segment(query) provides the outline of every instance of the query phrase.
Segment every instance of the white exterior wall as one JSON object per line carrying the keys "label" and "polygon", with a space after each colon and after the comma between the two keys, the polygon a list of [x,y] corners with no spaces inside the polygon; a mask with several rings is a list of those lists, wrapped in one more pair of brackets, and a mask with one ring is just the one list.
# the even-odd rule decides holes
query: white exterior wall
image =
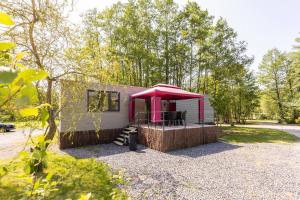
{"label": "white exterior wall", "polygon": [[[179,111],[187,111],[187,115],[186,117],[187,123],[198,123],[199,110],[198,99],[191,99],[187,100],[177,100],[176,103],[176,110]],[[208,95],[204,95],[204,121],[205,123],[209,123],[214,122],[214,111],[210,104]]]}
{"label": "white exterior wall", "polygon": [[210,103],[209,98],[209,96],[208,95],[204,95],[204,122],[206,123],[210,123],[214,122],[214,110]]}
{"label": "white exterior wall", "polygon": [[199,122],[199,118],[198,104],[199,99],[190,99],[188,100],[177,100],[176,103],[176,110],[179,111],[187,111],[186,118],[187,123],[197,123]]}
{"label": "white exterior wall", "polygon": [[[75,131],[97,130],[102,129],[110,129],[123,128],[129,124],[128,115],[129,95],[145,90],[147,88],[127,86],[113,85],[101,85],[96,83],[82,84],[72,81],[61,81],[61,90],[60,99],[62,108],[60,114],[60,126],[59,128],[60,132]],[[94,90],[115,91],[120,92],[120,111],[116,112],[88,112],[87,104],[87,90]],[[145,108],[140,108],[140,103],[137,103],[136,110],[142,110]]]}

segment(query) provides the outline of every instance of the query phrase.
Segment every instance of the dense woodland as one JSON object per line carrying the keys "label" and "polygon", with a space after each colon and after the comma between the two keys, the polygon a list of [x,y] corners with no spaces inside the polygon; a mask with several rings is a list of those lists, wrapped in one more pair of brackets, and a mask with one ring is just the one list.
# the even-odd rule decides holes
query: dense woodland
{"label": "dense woodland", "polygon": [[[26,66],[47,71],[48,75],[45,81],[37,81],[36,86],[39,96],[39,103],[47,103],[53,105],[48,111],[50,116],[48,120],[49,124],[49,138],[52,138],[56,128],[55,120],[59,112],[57,83],[61,79],[90,80],[108,83],[149,87],[158,83],[175,84],[191,91],[210,95],[211,101],[216,113],[216,120],[231,123],[235,122],[240,123],[252,117],[255,112],[257,117],[270,118],[290,122],[295,122],[299,115],[299,77],[300,49],[297,45],[294,52],[285,53],[275,49],[269,51],[261,62],[258,73],[254,73],[250,68],[254,58],[247,54],[247,42],[239,41],[236,33],[223,18],[216,19],[195,2],[188,2],[182,7],[171,0],[131,0],[126,3],[117,3],[103,10],[91,9],[82,16],[82,22],[71,23],[68,18],[73,2],[61,1],[28,1],[24,0],[12,1],[4,0],[0,6],[15,19],[15,25],[0,36],[13,41],[17,44],[19,51],[24,51],[27,55],[21,62]],[[2,56],[2,64],[8,56]]]}
{"label": "dense woodland", "polygon": [[79,49],[70,49],[70,54],[73,60],[78,60],[83,70],[97,69],[94,76],[103,81],[108,80],[115,83],[148,87],[157,83],[165,83],[178,85],[192,91],[209,94],[219,117],[228,122],[234,119],[238,122],[245,119],[258,104],[258,88],[255,78],[249,68],[253,58],[246,55],[246,42],[238,41],[236,33],[223,18],[216,19],[194,2],[189,2],[181,9],[172,1],[154,1],[142,0],[140,1],[129,1],[129,3],[118,3],[103,11],[91,10],[83,16],[83,27],[81,37],[83,46]]}

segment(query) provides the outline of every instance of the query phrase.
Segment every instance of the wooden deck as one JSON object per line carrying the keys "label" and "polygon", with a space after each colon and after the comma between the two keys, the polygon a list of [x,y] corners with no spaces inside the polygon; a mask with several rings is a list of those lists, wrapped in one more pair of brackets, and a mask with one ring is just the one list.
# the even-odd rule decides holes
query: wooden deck
{"label": "wooden deck", "polygon": [[140,125],[139,130],[138,138],[140,143],[152,149],[160,151],[165,152],[173,150],[187,148],[204,144],[212,143],[217,142],[217,138],[221,131],[217,126],[208,125],[188,124],[186,127],[182,126],[165,126],[164,128],[160,126],[156,126]]}

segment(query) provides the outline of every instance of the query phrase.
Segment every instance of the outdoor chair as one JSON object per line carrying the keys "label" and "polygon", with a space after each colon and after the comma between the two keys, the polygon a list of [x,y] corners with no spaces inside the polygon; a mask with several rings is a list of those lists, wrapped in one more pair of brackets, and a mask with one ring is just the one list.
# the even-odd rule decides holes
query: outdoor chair
{"label": "outdoor chair", "polygon": [[169,126],[171,124],[172,125],[176,125],[177,123],[177,112],[171,111],[173,112],[169,112]]}
{"label": "outdoor chair", "polygon": [[176,114],[176,124],[178,125],[182,125],[181,122],[182,124],[181,115],[182,117],[182,112],[181,111],[177,111]]}
{"label": "outdoor chair", "polygon": [[162,122],[164,125],[168,125],[169,121],[169,112],[162,112],[161,114],[161,118]]}
{"label": "outdoor chair", "polygon": [[181,122],[186,128],[186,115],[187,111],[183,111],[181,115]]}

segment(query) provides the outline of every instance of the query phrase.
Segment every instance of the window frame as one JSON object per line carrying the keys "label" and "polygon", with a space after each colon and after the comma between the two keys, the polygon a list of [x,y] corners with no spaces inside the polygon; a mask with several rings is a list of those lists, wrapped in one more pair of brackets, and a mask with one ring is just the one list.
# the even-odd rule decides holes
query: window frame
{"label": "window frame", "polygon": [[[88,89],[87,92],[87,112],[97,112],[95,113],[100,112],[98,113],[103,112],[120,112],[120,92],[116,91],[112,91],[98,90],[94,90]],[[90,92],[97,92],[97,95],[102,92],[106,93],[106,94],[108,97],[108,110],[101,111],[100,108],[97,108],[97,111],[90,111],[89,107],[90,103]],[[117,109],[112,109],[112,95],[110,94],[114,93],[117,94],[117,100],[114,101],[118,102],[118,106]]]}

